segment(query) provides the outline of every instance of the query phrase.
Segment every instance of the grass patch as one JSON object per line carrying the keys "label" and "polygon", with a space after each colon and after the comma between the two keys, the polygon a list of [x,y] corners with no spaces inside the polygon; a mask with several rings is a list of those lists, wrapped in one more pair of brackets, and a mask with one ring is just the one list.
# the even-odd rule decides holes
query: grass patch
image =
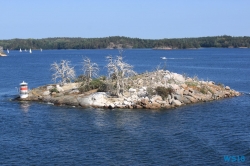
{"label": "grass patch", "polygon": [[206,86],[202,86],[199,91],[203,94],[207,94],[208,92],[208,88]]}
{"label": "grass patch", "polygon": [[192,82],[185,82],[186,85],[190,87],[194,87],[198,86],[198,82],[190,81]]}

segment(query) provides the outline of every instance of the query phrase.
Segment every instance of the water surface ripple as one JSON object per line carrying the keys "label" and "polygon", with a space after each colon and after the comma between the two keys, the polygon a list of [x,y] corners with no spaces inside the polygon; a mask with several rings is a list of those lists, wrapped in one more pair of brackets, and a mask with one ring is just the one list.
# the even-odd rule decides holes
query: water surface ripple
{"label": "water surface ripple", "polygon": [[[250,165],[250,119],[250,95],[243,95],[239,97],[205,103],[194,104],[175,109],[165,110],[122,110],[86,109],[67,107],[59,107],[43,103],[23,102],[16,102],[9,100],[16,95],[16,88],[23,80],[29,83],[29,87],[33,88],[44,84],[51,83],[50,63],[64,59],[71,60],[80,75],[82,57],[87,56],[103,68],[101,75],[105,73],[105,56],[118,54],[118,50],[45,50],[41,52],[34,50],[32,54],[11,51],[8,57],[0,58],[1,87],[0,92],[0,165],[228,165],[224,160],[224,155],[244,155],[247,161],[235,164]],[[203,80],[211,80],[222,83],[242,92],[250,92],[250,68],[250,49],[211,49],[189,50],[176,50],[168,51],[140,49],[142,50],[125,50],[124,55],[127,62],[135,65],[136,72],[150,71],[163,62],[160,57],[167,56],[167,68],[171,71],[192,76],[196,75]]]}

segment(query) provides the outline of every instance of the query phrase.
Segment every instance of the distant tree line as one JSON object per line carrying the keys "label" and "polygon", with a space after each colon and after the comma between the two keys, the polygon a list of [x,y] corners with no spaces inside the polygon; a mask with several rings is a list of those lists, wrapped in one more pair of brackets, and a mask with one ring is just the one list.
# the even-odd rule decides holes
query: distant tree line
{"label": "distant tree line", "polygon": [[202,37],[194,38],[184,38],[162,39],[146,39],[132,38],[120,36],[107,37],[101,38],[71,38],[65,37],[55,38],[33,39],[32,38],[28,39],[20,39],[0,40],[0,46],[3,46],[4,49],[14,50],[23,49],[38,49],[42,48],[43,49],[104,49],[108,48],[109,49],[132,48],[145,48],[168,49],[185,49],[205,47],[210,48],[208,47],[225,48],[233,48],[246,47],[250,48],[250,37],[245,36],[243,37],[235,37],[229,36],[223,35],[225,36]]}

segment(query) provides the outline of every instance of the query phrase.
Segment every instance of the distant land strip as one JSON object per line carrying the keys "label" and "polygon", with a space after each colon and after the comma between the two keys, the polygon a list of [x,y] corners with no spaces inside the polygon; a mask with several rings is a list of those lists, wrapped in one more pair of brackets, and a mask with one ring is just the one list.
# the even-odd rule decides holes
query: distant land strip
{"label": "distant land strip", "polygon": [[250,48],[250,37],[248,36],[236,37],[224,35],[222,36],[203,37],[191,38],[176,38],[166,39],[168,38],[160,39],[147,39],[133,38],[121,36],[115,36],[99,38],[80,38],[61,37],[49,38],[35,39],[31,38],[27,39],[18,39],[0,40],[0,46],[3,46],[4,51],[8,49],[10,50],[29,49],[64,49],[109,49],[142,48],[161,49],[165,50],[180,49],[195,49],[203,47],[205,48],[209,48],[213,47],[218,48]]}

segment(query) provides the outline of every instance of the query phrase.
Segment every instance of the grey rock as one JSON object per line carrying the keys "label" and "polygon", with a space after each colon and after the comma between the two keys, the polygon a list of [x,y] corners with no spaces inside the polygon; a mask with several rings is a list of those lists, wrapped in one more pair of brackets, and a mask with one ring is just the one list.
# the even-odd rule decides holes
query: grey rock
{"label": "grey rock", "polygon": [[56,89],[60,92],[63,92],[64,90],[60,85],[56,85]]}
{"label": "grey rock", "polygon": [[208,84],[212,85],[216,84],[212,81],[209,81]]}
{"label": "grey rock", "polygon": [[224,93],[219,91],[214,94],[214,95],[216,98],[220,98],[224,97]]}
{"label": "grey rock", "polygon": [[183,95],[188,95],[189,93],[189,91],[188,90],[184,90]]}
{"label": "grey rock", "polygon": [[78,106],[79,104],[79,102],[75,96],[71,96],[67,95],[69,96],[64,96],[62,99],[62,103],[66,105]]}
{"label": "grey rock", "polygon": [[70,94],[77,94],[81,91],[77,90],[73,90],[68,93]]}
{"label": "grey rock", "polygon": [[47,90],[50,90],[54,88],[54,86],[50,85],[48,87],[47,85]]}
{"label": "grey rock", "polygon": [[183,104],[178,100],[172,100],[172,103],[171,104],[175,106],[181,106]]}
{"label": "grey rock", "polygon": [[171,95],[168,94],[168,95],[167,99],[170,100],[171,99]]}
{"label": "grey rock", "polygon": [[42,95],[45,96],[46,96],[50,95],[50,91],[44,91]]}
{"label": "grey rock", "polygon": [[86,107],[90,106],[92,102],[91,101],[90,97],[89,96],[86,96],[82,97],[77,97],[77,99],[79,102],[79,103],[82,107]]}
{"label": "grey rock", "polygon": [[43,99],[44,102],[51,102],[51,96],[44,96]]}
{"label": "grey rock", "polygon": [[184,96],[189,100],[190,100],[191,103],[193,103],[197,102],[197,100],[191,96]]}
{"label": "grey rock", "polygon": [[190,100],[189,100],[185,97],[179,95],[175,95],[174,98],[176,100],[178,100],[182,103],[186,104],[190,103]]}

